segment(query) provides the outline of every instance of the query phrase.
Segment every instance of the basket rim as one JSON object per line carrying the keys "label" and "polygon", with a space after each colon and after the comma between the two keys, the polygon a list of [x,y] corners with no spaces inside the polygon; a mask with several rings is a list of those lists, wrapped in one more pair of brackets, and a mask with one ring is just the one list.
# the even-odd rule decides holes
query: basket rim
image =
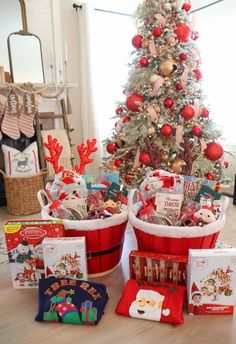
{"label": "basket rim", "polygon": [[220,231],[224,227],[225,221],[225,211],[227,207],[228,203],[228,198],[224,196],[222,198],[223,211],[218,219],[215,221],[202,227],[197,226],[191,227],[183,227],[160,225],[152,224],[141,220],[136,216],[138,209],[137,204],[133,209],[129,211],[129,220],[132,226],[136,229],[146,233],[161,237],[176,238],[192,238],[203,237],[214,234]]}
{"label": "basket rim", "polygon": [[0,169],[0,173],[2,174],[4,179],[26,179],[30,178],[39,177],[45,175],[47,172],[48,171],[44,169],[40,170],[40,172],[36,174],[27,176],[10,176],[6,175],[4,171]]}
{"label": "basket rim", "polygon": [[[65,230],[71,229],[70,230],[89,231],[105,229],[111,227],[121,225],[127,222],[128,220],[128,208],[127,210],[123,210],[120,214],[116,214],[111,217],[104,219],[82,220],[63,220]],[[41,212],[41,216],[43,220],[49,220],[56,219],[49,215],[46,209],[44,207]]]}

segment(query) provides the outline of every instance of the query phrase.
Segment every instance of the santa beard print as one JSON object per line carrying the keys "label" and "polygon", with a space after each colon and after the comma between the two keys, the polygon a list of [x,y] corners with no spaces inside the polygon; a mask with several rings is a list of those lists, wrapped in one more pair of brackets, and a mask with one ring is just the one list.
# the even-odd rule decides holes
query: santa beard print
{"label": "santa beard print", "polygon": [[162,305],[164,300],[164,296],[155,291],[140,289],[136,296],[136,300],[132,302],[132,303],[129,309],[129,315],[134,318],[146,319],[147,320],[160,321],[162,315],[167,316],[171,313],[169,309],[162,310]]}

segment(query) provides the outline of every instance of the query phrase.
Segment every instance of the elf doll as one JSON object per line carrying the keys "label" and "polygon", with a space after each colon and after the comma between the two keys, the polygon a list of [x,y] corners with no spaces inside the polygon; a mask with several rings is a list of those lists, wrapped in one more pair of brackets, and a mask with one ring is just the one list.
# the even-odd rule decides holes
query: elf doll
{"label": "elf doll", "polygon": [[202,298],[202,294],[195,283],[192,284],[191,293],[192,303],[189,304],[189,314],[194,315],[201,315],[202,313],[202,302],[201,304]]}

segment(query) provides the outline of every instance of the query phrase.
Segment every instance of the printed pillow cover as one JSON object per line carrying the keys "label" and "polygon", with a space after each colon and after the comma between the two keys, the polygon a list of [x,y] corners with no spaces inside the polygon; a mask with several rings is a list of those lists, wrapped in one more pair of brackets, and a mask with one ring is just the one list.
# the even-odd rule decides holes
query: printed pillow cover
{"label": "printed pillow cover", "polygon": [[39,167],[38,150],[37,143],[33,142],[22,152],[14,148],[2,144],[2,149],[4,154],[5,170],[6,175],[10,177],[17,177],[32,176],[38,174],[40,171]]}

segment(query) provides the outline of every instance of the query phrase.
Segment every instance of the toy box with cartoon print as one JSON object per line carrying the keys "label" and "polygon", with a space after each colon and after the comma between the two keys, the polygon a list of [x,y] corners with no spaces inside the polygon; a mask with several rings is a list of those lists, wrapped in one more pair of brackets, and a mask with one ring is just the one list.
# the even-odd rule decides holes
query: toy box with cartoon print
{"label": "toy box with cartoon print", "polygon": [[54,276],[58,278],[70,278],[80,280],[80,279],[87,280],[87,263],[86,256],[85,237],[68,237],[64,238],[45,238],[42,243],[43,249],[45,272],[45,277],[49,277]]}
{"label": "toy box with cartoon print", "polygon": [[13,287],[16,288],[31,288],[38,287],[38,279],[44,277],[44,270],[43,253],[41,244],[43,239],[45,236],[54,237],[62,237],[64,234],[64,227],[62,221],[44,221],[41,220],[37,221],[7,221],[4,226],[5,236],[11,271]]}
{"label": "toy box with cartoon print", "polygon": [[236,249],[232,248],[227,249],[193,250],[189,250],[188,281],[188,314],[195,315],[226,314],[232,314],[234,311],[236,288]]}

